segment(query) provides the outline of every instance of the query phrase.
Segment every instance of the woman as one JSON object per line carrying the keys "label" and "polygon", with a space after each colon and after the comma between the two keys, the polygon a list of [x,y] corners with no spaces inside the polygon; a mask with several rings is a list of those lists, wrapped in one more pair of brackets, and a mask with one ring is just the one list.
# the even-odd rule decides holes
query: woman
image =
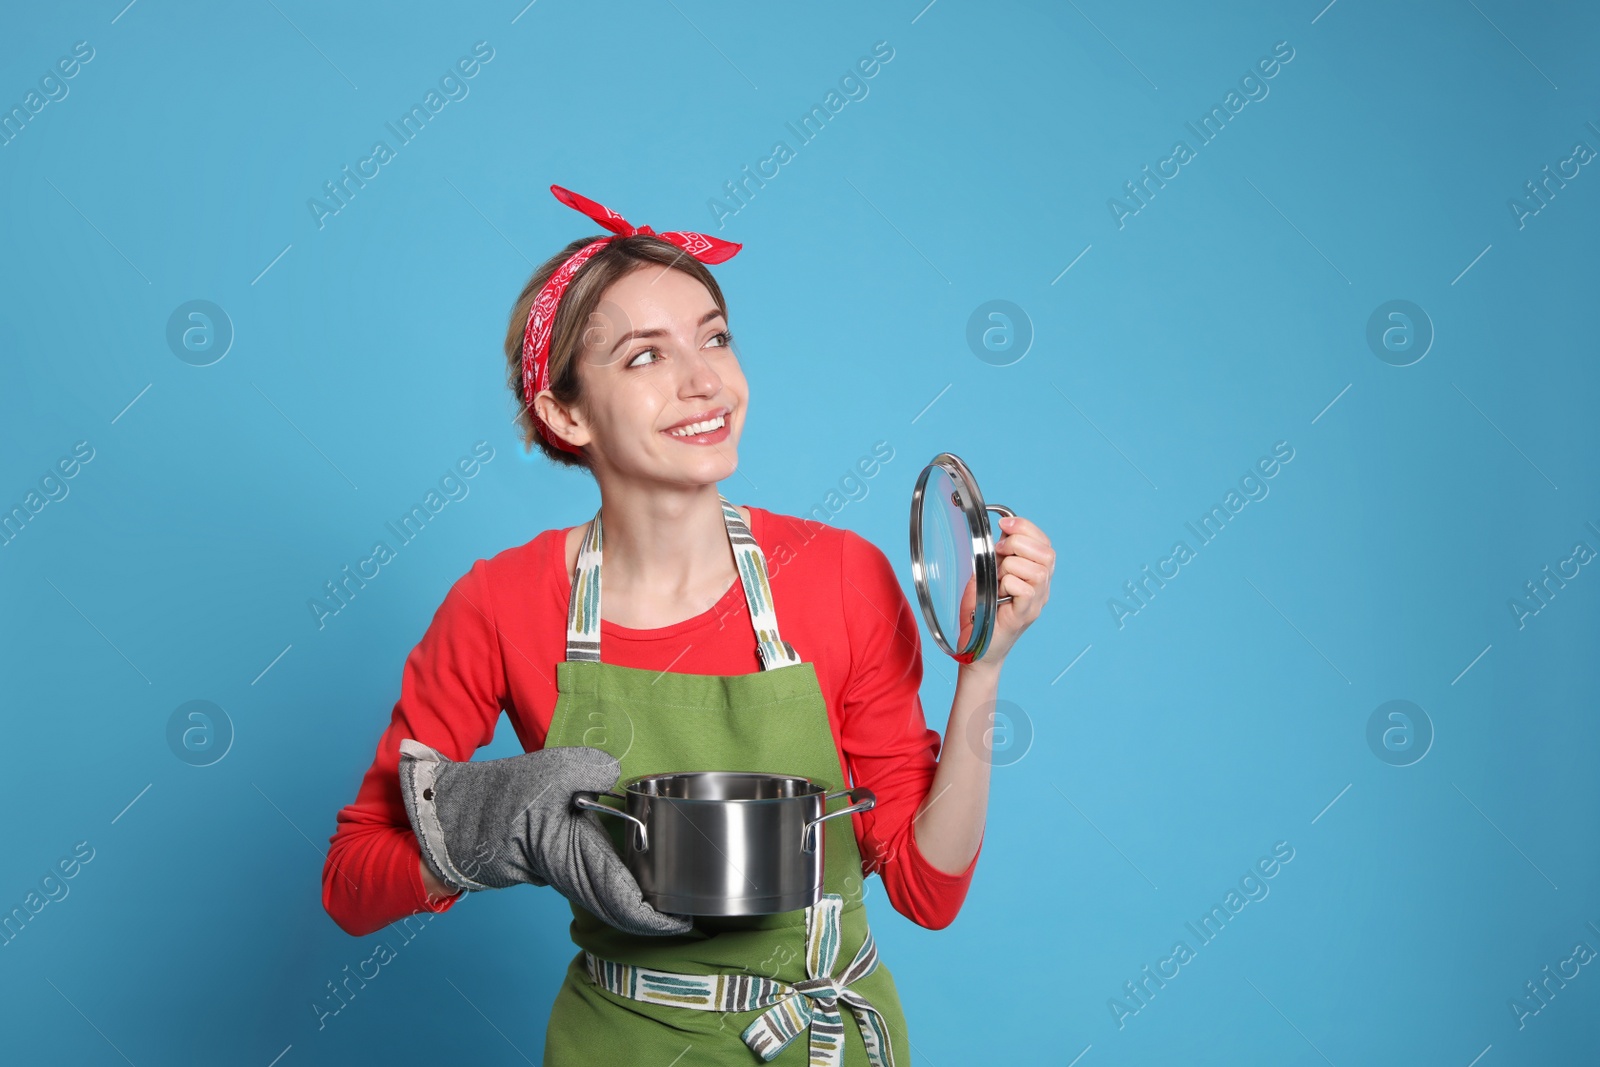
{"label": "woman", "polygon": [[[521,884],[553,885],[572,901],[574,957],[552,1008],[545,1065],[668,1064],[693,1049],[693,1064],[910,1063],[904,1018],[889,969],[879,964],[866,919],[864,876],[879,872],[894,908],[930,929],[949,925],[963,901],[982,841],[990,772],[988,719],[1005,655],[1046,603],[1055,556],[1047,536],[1024,517],[1004,519],[998,548],[1002,607],[985,657],[961,667],[946,733],[972,741],[942,747],[921,712],[918,626],[885,555],[846,529],[727,502],[717,485],[734,473],[750,396],[729,332],[725,297],[703,262],[722,263],[741,247],[706,235],[635,228],[609,209],[552,185],[554,194],[613,233],[574,242],[537,269],[515,305],[506,350],[524,438],[558,463],[586,468],[598,481],[602,504],[590,523],[553,530],[482,561],[456,582],[405,666],[400,698],[355,803],[341,810],[323,876],[324,906],[345,931],[359,936],[420,910],[447,911],[465,892]],[[835,792],[850,783],[876,792],[876,809],[826,823],[824,900],[805,910],[747,918],[685,918],[653,910],[593,815],[573,808],[574,793],[610,789],[620,777],[685,770],[752,770],[808,776]],[[472,762],[505,709],[526,752],[510,759]]]}

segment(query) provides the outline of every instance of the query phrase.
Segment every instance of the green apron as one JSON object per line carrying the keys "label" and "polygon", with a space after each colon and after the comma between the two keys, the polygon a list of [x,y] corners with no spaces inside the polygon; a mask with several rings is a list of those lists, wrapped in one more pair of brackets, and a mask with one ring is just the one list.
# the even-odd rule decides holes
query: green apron
{"label": "green apron", "polygon": [[[891,973],[877,959],[867,922],[862,867],[850,818],[825,822],[824,900],[810,909],[753,917],[697,917],[691,934],[666,937],[632,935],[615,929],[574,903],[571,936],[579,948],[553,1004],[543,1059],[545,1067],[583,1067],[695,1065],[850,1064],[904,1067],[910,1062],[904,1017]],[[601,526],[597,512],[583,541],[570,602],[566,661],[556,665],[558,694],[545,746],[594,746],[612,753],[621,763],[621,780],[655,773],[728,770],[802,775],[835,792],[846,786],[816,671],[779,636],[763,554],[736,508],[723,497],[722,509],[756,634],[761,672],[728,676],[657,672],[599,661]],[[608,830],[620,845],[625,822],[607,819]]]}

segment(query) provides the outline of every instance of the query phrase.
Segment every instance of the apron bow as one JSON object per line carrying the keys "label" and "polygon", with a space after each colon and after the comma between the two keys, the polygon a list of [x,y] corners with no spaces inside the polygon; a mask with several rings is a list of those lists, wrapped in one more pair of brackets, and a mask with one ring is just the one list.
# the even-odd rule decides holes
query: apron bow
{"label": "apron bow", "polygon": [[878,956],[870,930],[851,963],[836,977],[832,972],[839,953],[842,896],[828,893],[818,904],[807,909],[806,957],[808,978],[786,989],[787,994],[746,1028],[740,1036],[765,1062],[773,1059],[803,1031],[809,1030],[809,1061],[816,1067],[836,1067],[843,1062],[843,1021],[840,1003],[850,1009],[860,1030],[872,1067],[893,1067],[894,1061],[884,1020],[868,999],[846,987],[878,967]]}
{"label": "apron bow", "polygon": [[844,1028],[841,1004],[851,1012],[860,1030],[871,1067],[895,1067],[886,1020],[867,998],[847,987],[877,969],[879,959],[870,930],[850,964],[838,975],[831,974],[840,951],[843,896],[832,892],[807,909],[806,957],[808,978],[792,985],[767,977],[745,974],[680,974],[609,961],[586,951],[583,958],[591,980],[609,992],[634,1000],[702,1010],[737,1012],[767,1008],[740,1036],[763,1061],[772,1060],[802,1032],[809,1030],[809,1063],[814,1067],[839,1067],[843,1064]]}

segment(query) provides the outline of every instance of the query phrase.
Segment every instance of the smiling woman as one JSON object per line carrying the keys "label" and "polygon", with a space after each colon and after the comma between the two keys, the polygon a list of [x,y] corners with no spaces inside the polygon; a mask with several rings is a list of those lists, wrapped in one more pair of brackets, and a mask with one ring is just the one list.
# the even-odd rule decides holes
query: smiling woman
{"label": "smiling woman", "polygon": [[[553,185],[551,192],[614,235],[573,242],[536,271],[515,303],[504,350],[525,441],[559,464],[582,467],[599,483],[601,507],[587,523],[548,530],[473,566],[454,586],[406,663],[400,698],[355,803],[343,809],[323,874],[324,905],[345,930],[359,936],[419,910],[444,911],[470,892],[527,884],[553,887],[570,900],[575,945],[546,1028],[545,1067],[674,1062],[693,1044],[696,1063],[729,1067],[905,1063],[911,1049],[899,993],[869,931],[864,878],[877,872],[894,909],[931,930],[950,925],[963,904],[982,842],[993,730],[983,730],[1005,653],[1042,608],[1055,555],[1038,527],[1011,516],[998,549],[1004,604],[988,654],[960,667],[947,730],[968,743],[942,746],[920,707],[921,651],[913,612],[883,551],[849,530],[730,501],[717,488],[736,472],[750,398],[721,289],[703,264],[727,261],[741,246],[704,234],[637,227],[606,207]],[[770,860],[815,864],[808,892],[776,893],[744,871],[707,871],[709,891],[675,895],[622,861],[620,823],[608,830],[590,810],[625,779],[729,771],[799,781],[831,801],[852,796],[806,838],[765,837],[755,845]],[[525,752],[505,759],[474,761],[506,713]],[[692,854],[651,834],[668,864]]]}

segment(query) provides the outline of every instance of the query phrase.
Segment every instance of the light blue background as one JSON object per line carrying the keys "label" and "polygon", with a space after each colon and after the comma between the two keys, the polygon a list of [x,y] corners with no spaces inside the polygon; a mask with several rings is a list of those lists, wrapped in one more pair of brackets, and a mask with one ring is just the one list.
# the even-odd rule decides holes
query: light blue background
{"label": "light blue background", "polygon": [[[1506,206],[1578,140],[1600,149],[1599,16],[1577,4],[856,3],[30,6],[5,15],[0,104],[14,106],[77,40],[96,56],[0,153],[6,297],[0,306],[0,506],[16,505],[75,441],[96,455],[1,553],[8,842],[0,866],[0,911],[86,839],[95,856],[4,949],[5,1059],[75,1063],[534,1062],[569,947],[564,904],[551,890],[481,894],[428,927],[358,939],[339,932],[319,903],[322,852],[397,697],[403,662],[452,582],[478,558],[587,517],[598,500],[591,481],[521,459],[501,352],[508,310],[536,262],[594,230],[547,193],[553,181],[661,229],[714,227],[709,201],[886,40],[895,56],[718,234],[747,244],[719,269],[754,393],[738,476],[722,487],[740,502],[798,515],[819,503],[875,440],[896,451],[860,498],[833,519],[879,545],[910,592],[906,507],[918,469],[939,450],[966,458],[990,499],[1011,505],[1051,535],[1061,556],[1048,609],[1011,655],[1001,687],[1035,732],[1022,760],[996,769],[984,852],[964,911],[945,931],[921,930],[894,914],[874,881],[873,922],[898,979],[919,1063],[1452,1064],[1574,1063],[1600,1039],[1600,973],[1589,965],[1520,1029],[1508,1002],[1582,941],[1600,949],[1595,645],[1600,579],[1588,566],[1520,629],[1507,601],[1582,540],[1599,549],[1594,271],[1600,173],[1586,165],[1524,229]],[[496,455],[453,503],[325,628],[305,606],[480,439]],[[1215,541],[1119,630],[1107,601],[1282,440],[1295,456]],[[1262,57],[1286,40],[1295,56],[1251,103],[1120,230],[1106,205]],[[475,44],[495,56],[451,103],[320,230],[306,205]],[[1278,841],[1296,850],[1251,904],[1120,1029],[1108,1004]],[[1430,752],[1407,768],[1383,763],[1367,746],[1368,716],[1385,700],[1421,705],[1437,733]],[[180,361],[164,340],[176,307],[205,298],[224,308],[236,332],[230,352],[208,367]],[[1436,330],[1431,352],[1400,369],[1378,359],[1364,338],[1380,303],[1406,298]],[[1022,306],[1032,350],[1008,367],[979,360],[965,342],[968,316],[1003,298]],[[237,735],[220,762],[189,767],[168,748],[175,707],[214,700]],[[401,947],[379,977],[319,1030],[311,1003],[383,938]],[[925,709],[942,726],[954,678],[926,633]]]}

